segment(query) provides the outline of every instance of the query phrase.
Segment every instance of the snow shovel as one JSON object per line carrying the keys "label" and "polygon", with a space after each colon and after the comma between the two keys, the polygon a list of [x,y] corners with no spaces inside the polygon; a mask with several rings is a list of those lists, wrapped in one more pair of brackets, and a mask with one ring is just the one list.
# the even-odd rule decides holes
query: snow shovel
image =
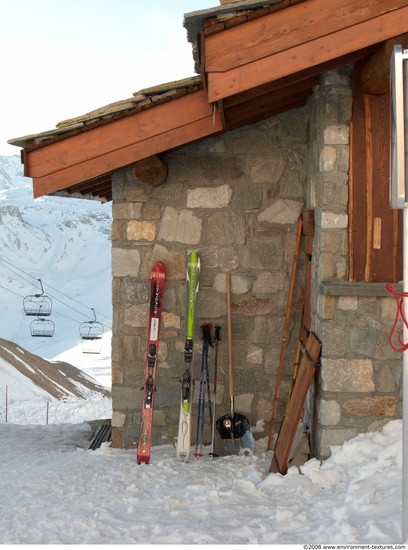
{"label": "snow shovel", "polygon": [[234,407],[234,384],[232,354],[232,329],[231,306],[231,276],[228,272],[226,281],[227,283],[227,319],[228,341],[229,363],[229,381],[230,403],[230,413],[219,418],[216,423],[217,429],[224,444],[219,450],[220,455],[242,454],[246,451],[250,452],[254,452],[254,443],[248,419],[242,414],[235,412]]}

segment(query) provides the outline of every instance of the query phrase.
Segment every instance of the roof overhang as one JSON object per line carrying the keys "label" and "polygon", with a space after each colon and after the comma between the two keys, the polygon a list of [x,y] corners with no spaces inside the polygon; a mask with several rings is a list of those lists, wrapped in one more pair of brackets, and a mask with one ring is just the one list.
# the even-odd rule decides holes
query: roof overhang
{"label": "roof overhang", "polygon": [[[334,67],[343,63],[345,59],[355,60],[361,58],[368,49],[392,37],[402,34],[408,30],[408,2],[404,0],[378,0],[362,5],[354,0],[344,0],[340,2],[328,2],[324,0],[307,0],[282,10],[273,12],[222,32],[215,32],[210,28],[207,37],[205,29],[202,34],[202,72],[205,78],[209,102],[219,101],[252,89],[267,85],[273,88],[285,78],[289,82],[300,75],[318,75],[328,66]],[[279,3],[272,7],[277,10]]]}
{"label": "roof overhang", "polygon": [[[30,150],[26,149],[24,155],[25,175],[34,179],[34,197],[63,190],[69,193],[96,193],[100,196],[100,187],[108,187],[111,173],[145,158],[177,148],[188,142],[199,140],[223,130],[219,113],[208,103],[205,92],[201,89],[158,105],[152,109],[128,111],[123,115],[106,123],[89,127],[68,137],[51,142],[46,141]],[[104,194],[111,200],[111,192],[106,188]]]}
{"label": "roof overhang", "polygon": [[363,5],[352,0],[287,0],[249,1],[185,15],[184,22],[202,76],[136,93],[134,98],[115,104],[106,112],[104,108],[60,125],[54,131],[9,141],[24,147],[23,156],[25,175],[33,178],[34,197],[56,192],[95,197],[102,200],[112,200],[111,173],[143,159],[176,149],[224,131],[228,131],[304,105],[323,72],[364,58],[377,50],[384,41],[408,31],[408,0],[373,0]]}

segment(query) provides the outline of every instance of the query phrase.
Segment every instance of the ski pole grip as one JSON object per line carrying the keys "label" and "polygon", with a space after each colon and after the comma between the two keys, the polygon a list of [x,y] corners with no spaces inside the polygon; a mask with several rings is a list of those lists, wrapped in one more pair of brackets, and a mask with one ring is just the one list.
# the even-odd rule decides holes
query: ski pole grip
{"label": "ski pole grip", "polygon": [[220,339],[220,333],[221,327],[219,326],[215,326],[215,341],[219,341]]}
{"label": "ski pole grip", "polygon": [[210,345],[212,345],[211,340],[211,331],[212,325],[208,323],[204,323],[201,327],[202,331],[202,339],[208,342],[209,342]]}

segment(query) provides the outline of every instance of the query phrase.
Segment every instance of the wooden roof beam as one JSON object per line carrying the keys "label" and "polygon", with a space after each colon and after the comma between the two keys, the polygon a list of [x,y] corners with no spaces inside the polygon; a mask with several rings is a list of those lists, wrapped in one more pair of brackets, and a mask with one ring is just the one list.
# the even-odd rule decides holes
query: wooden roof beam
{"label": "wooden roof beam", "polygon": [[83,183],[72,186],[65,188],[66,191],[71,194],[77,192],[85,194],[105,194],[110,192],[112,187],[111,181],[109,177],[109,180],[101,179],[93,180],[89,180]]}
{"label": "wooden roof beam", "polygon": [[362,4],[353,0],[308,0],[303,3],[288,7],[282,10],[248,22],[244,25],[213,35],[204,38],[204,46],[201,48],[205,72],[224,72],[232,69],[290,49],[300,44],[304,45],[313,40],[354,26],[358,24],[408,6],[408,0],[371,0]]}
{"label": "wooden roof beam", "polygon": [[242,120],[245,120],[247,124],[259,121],[265,119],[265,111],[269,116],[273,116],[282,112],[303,106],[312,93],[312,88],[307,89],[301,89],[294,91],[289,94],[285,89],[286,93],[279,96],[272,93],[264,97],[263,100],[249,105],[244,104],[238,108],[227,110],[225,115],[226,127],[228,131],[232,129],[237,128],[242,124]]}
{"label": "wooden roof beam", "polygon": [[[210,56],[211,47],[207,40],[224,35],[225,41],[230,33],[237,29],[232,29],[206,39],[204,68],[206,72],[208,95],[209,102],[217,101],[288,76],[328,62],[378,43],[397,35],[406,32],[408,16],[408,0],[382,0],[380,5],[384,7],[393,4],[407,4],[406,6],[383,14],[376,17],[310,40],[293,46],[286,50],[282,50],[251,60],[244,64],[241,59],[243,55],[238,43],[230,36],[229,50],[235,50],[236,61],[230,69],[222,70]],[[289,14],[292,10],[299,9],[310,4],[319,4],[322,0],[307,0],[309,1],[250,23],[260,25],[258,30],[262,34],[262,20],[284,13]],[[340,4],[336,2],[322,2],[326,4]]]}
{"label": "wooden roof beam", "polygon": [[223,129],[218,109],[214,112],[202,89],[157,106],[113,121],[109,124],[100,126],[38,149],[25,152],[25,171],[27,176],[33,178],[34,197],[45,195],[103,175],[132,164],[137,161],[199,140],[219,132]]}

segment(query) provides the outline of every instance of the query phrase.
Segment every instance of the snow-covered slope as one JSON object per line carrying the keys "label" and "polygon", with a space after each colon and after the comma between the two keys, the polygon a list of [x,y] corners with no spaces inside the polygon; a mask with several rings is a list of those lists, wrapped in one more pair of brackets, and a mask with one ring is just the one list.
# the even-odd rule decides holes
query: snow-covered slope
{"label": "snow-covered slope", "polygon": [[[90,392],[99,392],[105,395],[110,396],[109,390],[97,384],[95,380],[70,364],[62,362],[51,362],[33,354],[13,343],[0,338],[0,369],[2,385],[7,384],[15,394],[21,395],[21,388],[29,389],[27,397],[45,397],[63,400],[72,397],[86,398]],[[18,384],[14,385],[13,380],[18,380]]]}
{"label": "snow-covered slope", "polygon": [[58,362],[50,362],[31,353],[16,344],[0,338],[0,423],[7,421],[14,424],[43,424],[47,421],[52,424],[59,423],[72,419],[76,422],[94,420],[111,417],[111,398],[109,390],[100,385],[88,375],[68,363]]}
{"label": "snow-covered slope", "polygon": [[[19,156],[0,157],[0,306],[2,313],[0,320],[0,337],[14,342],[41,357],[66,361],[87,372],[106,385],[110,385],[111,288],[111,254],[110,249],[111,205],[92,201],[68,198],[48,197],[33,199],[31,179],[24,178]],[[51,297],[53,304],[51,319],[55,325],[55,333],[52,338],[32,337],[30,327],[33,317],[23,315],[23,300],[25,296],[41,293],[41,283],[46,294]],[[79,327],[82,322],[94,319],[93,308],[96,313],[96,317],[105,327],[101,355],[85,355],[81,352]]]}

